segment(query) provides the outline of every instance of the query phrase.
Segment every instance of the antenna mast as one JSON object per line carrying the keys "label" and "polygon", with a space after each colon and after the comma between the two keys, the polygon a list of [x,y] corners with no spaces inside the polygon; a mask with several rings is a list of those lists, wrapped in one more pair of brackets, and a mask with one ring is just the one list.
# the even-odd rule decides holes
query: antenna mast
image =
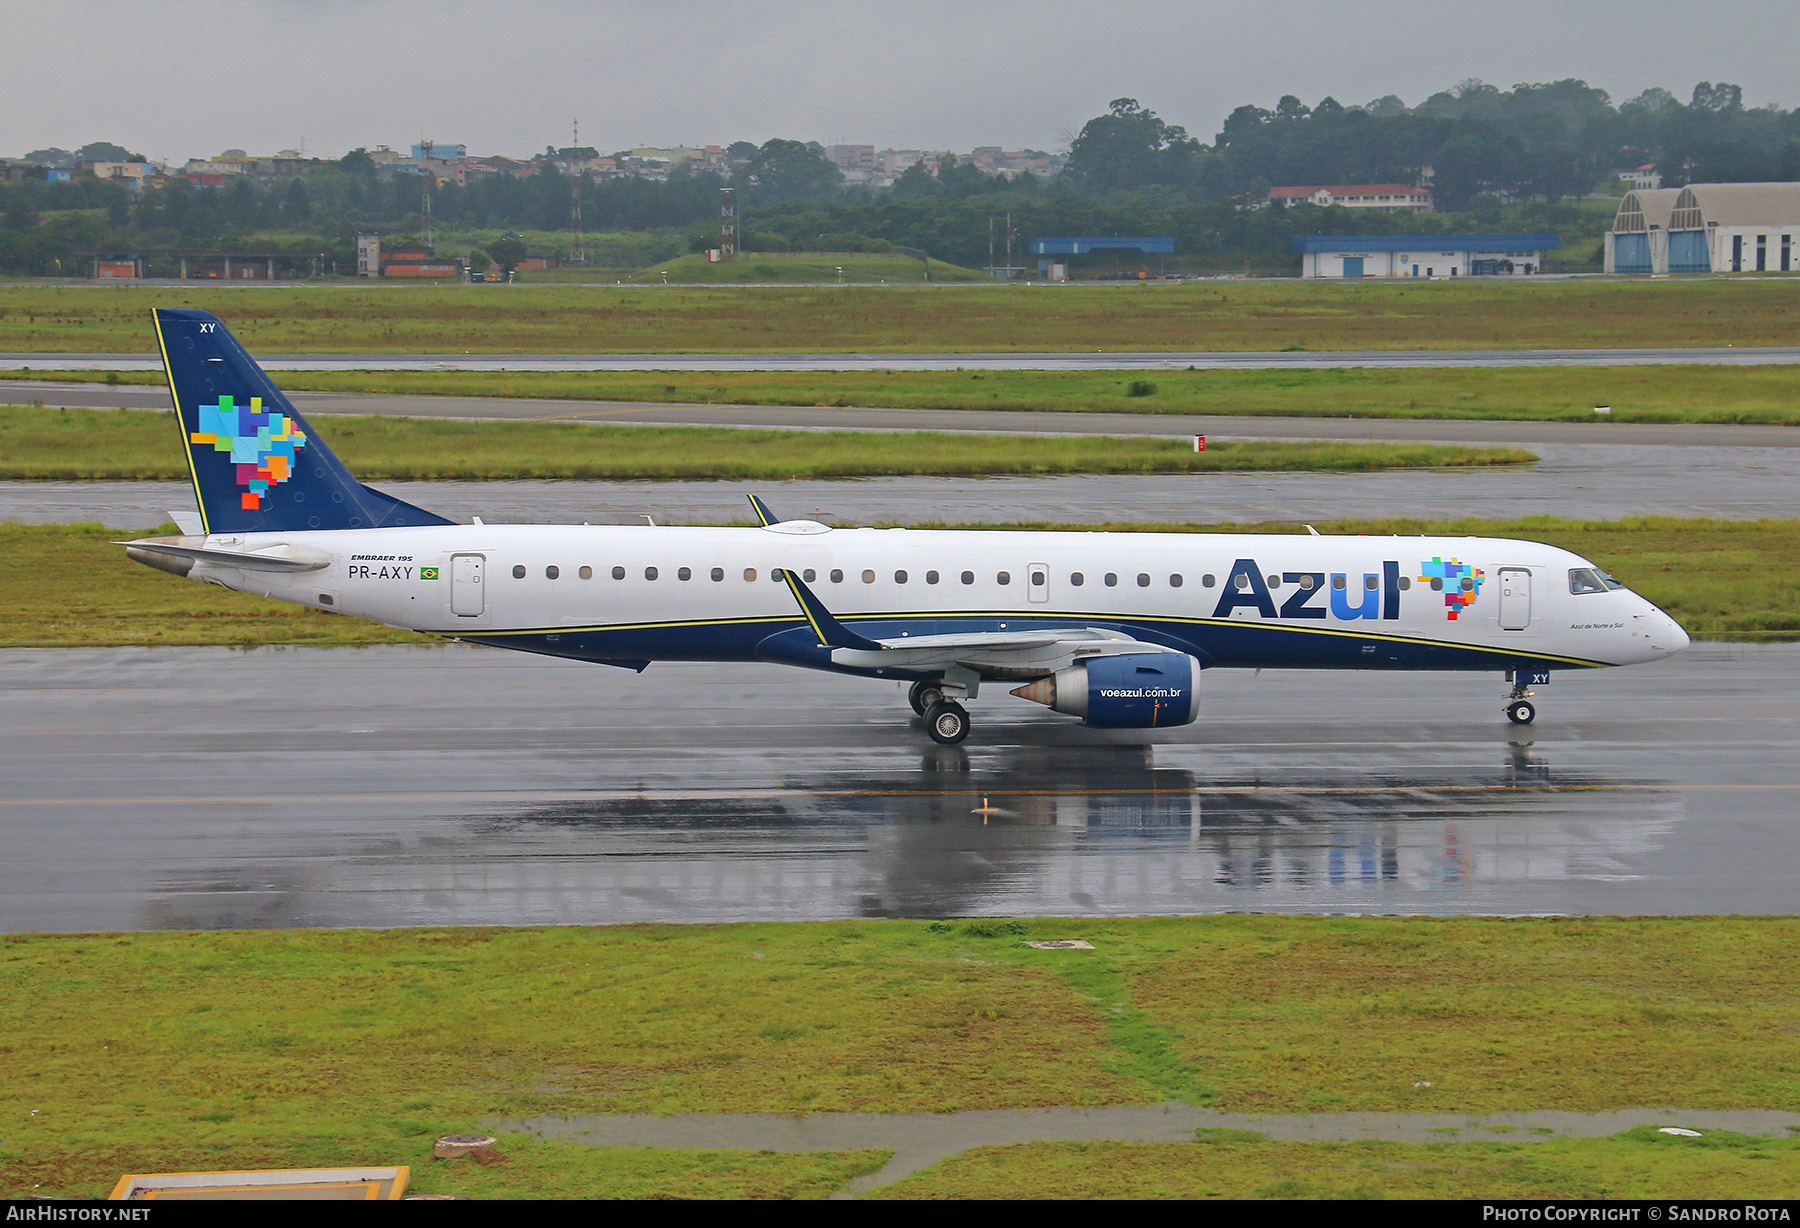
{"label": "antenna mast", "polygon": [[433,156],[434,143],[431,139],[422,137],[420,147],[422,156],[421,161],[426,164],[422,168],[422,207],[424,243],[429,249],[432,245],[432,190],[435,186],[435,171],[429,164]]}
{"label": "antenna mast", "polygon": [[[576,172],[572,192],[571,227],[573,240],[570,261],[571,265],[582,266],[586,264],[584,246],[581,207],[582,188],[585,178],[584,172]],[[573,147],[571,151],[571,166],[579,156],[578,119],[572,119]]]}

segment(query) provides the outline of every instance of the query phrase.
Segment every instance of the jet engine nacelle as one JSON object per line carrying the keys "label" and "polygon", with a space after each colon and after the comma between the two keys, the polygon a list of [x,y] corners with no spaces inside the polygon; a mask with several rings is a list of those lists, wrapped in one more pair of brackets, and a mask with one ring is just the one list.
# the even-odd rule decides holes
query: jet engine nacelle
{"label": "jet engine nacelle", "polygon": [[1011,694],[1046,705],[1055,711],[1080,717],[1089,727],[1142,728],[1182,725],[1197,719],[1201,665],[1193,655],[1178,653],[1130,653],[1097,657],[1063,669],[1050,676],[1013,690]]}

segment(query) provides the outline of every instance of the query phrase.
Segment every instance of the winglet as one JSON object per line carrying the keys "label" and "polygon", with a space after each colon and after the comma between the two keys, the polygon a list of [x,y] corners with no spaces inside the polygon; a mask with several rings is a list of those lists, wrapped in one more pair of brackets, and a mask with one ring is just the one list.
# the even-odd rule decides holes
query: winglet
{"label": "winglet", "polygon": [[748,498],[761,525],[765,527],[779,522],[779,518],[775,516],[761,498],[754,494],[748,494]]}
{"label": "winglet", "polygon": [[782,568],[780,573],[790,589],[815,633],[822,647],[881,651],[882,645],[859,635],[844,627],[825,607],[794,571]]}

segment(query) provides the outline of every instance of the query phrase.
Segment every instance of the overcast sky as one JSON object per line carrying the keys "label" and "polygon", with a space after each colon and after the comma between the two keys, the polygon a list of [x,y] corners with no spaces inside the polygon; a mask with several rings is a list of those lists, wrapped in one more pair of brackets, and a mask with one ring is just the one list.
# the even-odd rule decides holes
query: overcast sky
{"label": "overcast sky", "polygon": [[1741,84],[1747,106],[1799,104],[1800,7],[1792,0],[1716,0],[1701,6],[1664,0],[1130,0],[774,0],[581,3],[573,0],[269,0],[0,0],[0,39],[9,53],[0,80],[0,156],[111,139],[157,160],[296,147],[329,157],[358,146],[409,146],[421,136],[469,145],[471,154],[528,154],[569,143],[571,119],[579,118],[582,143],[602,149],[786,138],[961,151],[982,143],[1057,150],[1113,97],[1129,96],[1209,142],[1228,111],[1245,101],[1269,107],[1284,93],[1356,104],[1393,92],[1410,104],[1470,76],[1502,86],[1580,76],[1622,101],[1653,85],[1686,98],[1697,79]]}

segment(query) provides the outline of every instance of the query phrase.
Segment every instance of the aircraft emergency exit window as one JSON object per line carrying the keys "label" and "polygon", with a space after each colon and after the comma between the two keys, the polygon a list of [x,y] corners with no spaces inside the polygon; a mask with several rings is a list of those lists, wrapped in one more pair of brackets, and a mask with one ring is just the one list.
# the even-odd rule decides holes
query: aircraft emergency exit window
{"label": "aircraft emergency exit window", "polygon": [[802,579],[808,583],[813,583],[816,579],[816,569],[808,568],[803,571]]}
{"label": "aircraft emergency exit window", "polygon": [[1137,577],[1137,583],[1139,587],[1149,587],[1151,583],[1151,576],[1147,573],[1140,573]]}
{"label": "aircraft emergency exit window", "polygon": [[512,573],[514,578],[525,578],[526,570],[523,564],[513,566]]}
{"label": "aircraft emergency exit window", "polygon": [[552,580],[559,578],[560,570],[558,566],[554,565],[548,565],[545,570],[546,578]]}
{"label": "aircraft emergency exit window", "polygon": [[830,573],[830,579],[832,583],[842,583],[845,575],[841,569],[833,569]]}
{"label": "aircraft emergency exit window", "polygon": [[929,585],[937,585],[940,581],[940,573],[935,570],[928,570],[925,576],[926,583]]}
{"label": "aircraft emergency exit window", "polygon": [[906,570],[897,570],[894,574],[894,580],[896,584],[903,584],[907,583],[908,576]]}
{"label": "aircraft emergency exit window", "polygon": [[1578,568],[1569,570],[1569,591],[1573,594],[1587,594],[1607,591],[1606,587],[1594,570],[1586,568]]}
{"label": "aircraft emergency exit window", "polygon": [[713,567],[710,571],[710,579],[714,582],[722,582],[724,578],[724,571],[722,567]]}
{"label": "aircraft emergency exit window", "polygon": [[1073,572],[1070,577],[1070,584],[1074,587],[1079,587],[1084,585],[1085,581],[1083,573],[1079,572]]}
{"label": "aircraft emergency exit window", "polygon": [[590,580],[593,576],[593,570],[591,566],[587,565],[582,565],[578,571],[578,577],[583,580]]}
{"label": "aircraft emergency exit window", "polygon": [[875,581],[876,573],[871,569],[865,569],[862,573],[862,581],[866,584],[871,584]]}
{"label": "aircraft emergency exit window", "polygon": [[611,570],[612,578],[616,580],[623,580],[626,575],[626,569],[622,566],[614,566]]}
{"label": "aircraft emergency exit window", "polygon": [[743,573],[743,577],[746,582],[752,582],[756,580],[757,576],[756,568],[746,568]]}
{"label": "aircraft emergency exit window", "polygon": [[1104,584],[1108,587],[1112,587],[1116,586],[1118,581],[1117,574],[1109,572],[1104,574]]}
{"label": "aircraft emergency exit window", "polygon": [[[1372,591],[1379,587],[1379,577],[1371,574],[1365,574],[1363,582],[1364,589]],[[1472,588],[1472,579],[1465,582]]]}
{"label": "aircraft emergency exit window", "polygon": [[973,585],[975,578],[973,571],[963,571],[960,576],[960,580],[963,585]]}
{"label": "aircraft emergency exit window", "polygon": [[1034,571],[1030,573],[1030,583],[1034,586],[1045,586],[1047,579],[1045,573],[1041,571]]}
{"label": "aircraft emergency exit window", "polygon": [[677,576],[680,581],[689,581],[692,577],[692,569],[686,566],[678,568]]}
{"label": "aircraft emergency exit window", "polygon": [[1171,574],[1169,578],[1169,583],[1171,587],[1179,588],[1183,585],[1184,579],[1182,575],[1178,574]]}
{"label": "aircraft emergency exit window", "polygon": [[1004,586],[1009,585],[1011,580],[1010,573],[1006,571],[1001,571],[997,573],[997,584]]}
{"label": "aircraft emergency exit window", "polygon": [[644,576],[646,580],[653,581],[657,579],[658,575],[658,569],[653,566],[649,566],[644,569]]}

